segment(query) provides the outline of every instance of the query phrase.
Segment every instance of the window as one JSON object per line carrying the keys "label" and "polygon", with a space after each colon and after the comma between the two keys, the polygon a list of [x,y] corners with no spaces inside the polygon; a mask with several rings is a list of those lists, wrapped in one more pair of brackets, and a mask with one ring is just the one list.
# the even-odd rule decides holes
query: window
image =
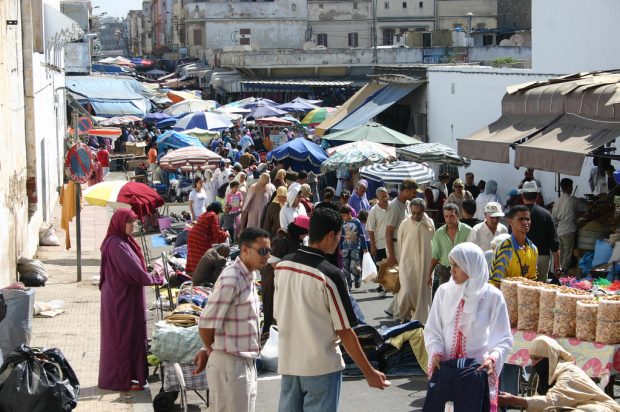
{"label": "window", "polygon": [[251,29],[246,29],[248,28],[243,29],[243,28],[239,30],[240,37],[239,40],[239,44],[242,45],[250,45],[251,43]]}
{"label": "window", "polygon": [[432,34],[430,33],[422,33],[422,38],[423,46],[424,48],[428,48],[432,47]]}
{"label": "window", "polygon": [[419,8],[423,8],[423,3],[421,0],[419,3]]}
{"label": "window", "polygon": [[356,32],[352,33],[348,33],[348,46],[351,47],[358,47],[358,33]]}
{"label": "window", "polygon": [[384,2],[384,9],[389,9],[389,2]]}
{"label": "window", "polygon": [[319,4],[319,6],[318,4],[319,10],[323,10],[323,4]]}
{"label": "window", "polygon": [[494,36],[491,34],[487,35],[483,35],[483,46],[490,46],[494,44]]}
{"label": "window", "polygon": [[358,9],[358,4],[357,2],[353,2],[353,9]]}
{"label": "window", "polygon": [[193,32],[193,45],[198,46],[202,46],[203,44],[202,29],[194,29]]}
{"label": "window", "polygon": [[317,34],[317,45],[321,45],[325,47],[327,47],[327,34],[325,33],[321,33]]}
{"label": "window", "polygon": [[294,2],[291,6],[292,12],[296,12],[297,8],[296,4]]}
{"label": "window", "polygon": [[403,8],[407,8],[407,2],[403,2],[402,5]]}
{"label": "window", "polygon": [[395,30],[393,29],[383,29],[383,45],[393,45],[394,41]]}

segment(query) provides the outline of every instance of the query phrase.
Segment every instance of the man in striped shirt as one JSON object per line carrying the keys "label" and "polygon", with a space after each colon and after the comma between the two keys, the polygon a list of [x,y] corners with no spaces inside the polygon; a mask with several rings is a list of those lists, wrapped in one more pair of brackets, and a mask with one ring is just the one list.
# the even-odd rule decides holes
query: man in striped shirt
{"label": "man in striped shirt", "polygon": [[275,291],[274,316],[277,320],[279,335],[279,348],[278,371],[282,376],[279,411],[331,412],[337,410],[343,369],[345,365],[339,348],[340,342],[363,373],[371,387],[382,389],[390,385],[383,374],[372,367],[361,348],[355,332],[351,328],[358,323],[350,301],[345,275],[337,267],[328,262],[326,254],[334,253],[339,243],[343,220],[337,211],[327,208],[317,208],[310,219],[309,246],[300,248],[296,253],[285,256],[275,269]]}
{"label": "man in striped shirt", "polygon": [[199,326],[199,333],[205,345],[196,356],[194,362],[197,367],[193,374],[201,373],[206,363],[208,385],[213,396],[213,410],[217,412],[235,412],[254,411],[257,391],[257,381],[255,361],[259,353],[259,301],[255,285],[255,272],[265,266],[270,256],[270,234],[259,228],[248,228],[239,235],[240,255],[233,264],[224,270],[214,285],[214,289],[200,317]]}

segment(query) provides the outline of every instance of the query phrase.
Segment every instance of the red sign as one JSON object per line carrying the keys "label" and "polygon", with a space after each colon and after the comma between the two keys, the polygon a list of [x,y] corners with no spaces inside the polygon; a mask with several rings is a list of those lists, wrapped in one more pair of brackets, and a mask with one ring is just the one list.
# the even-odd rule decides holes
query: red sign
{"label": "red sign", "polygon": [[86,133],[92,129],[93,128],[93,124],[91,120],[89,118],[85,117],[80,117],[77,123],[77,128],[79,133],[82,134]]}
{"label": "red sign", "polygon": [[71,180],[79,184],[86,183],[91,174],[92,160],[92,154],[88,146],[82,143],[78,143],[71,147],[68,152],[65,161],[65,172]]}

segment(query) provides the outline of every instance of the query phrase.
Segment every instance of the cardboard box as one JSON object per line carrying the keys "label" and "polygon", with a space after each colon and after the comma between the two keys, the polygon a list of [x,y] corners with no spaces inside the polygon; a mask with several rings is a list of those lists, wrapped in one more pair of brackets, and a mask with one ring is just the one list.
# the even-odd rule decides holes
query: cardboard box
{"label": "cardboard box", "polygon": [[137,142],[133,143],[127,142],[126,145],[126,153],[128,154],[132,154],[138,156],[144,156],[145,154],[146,142]]}

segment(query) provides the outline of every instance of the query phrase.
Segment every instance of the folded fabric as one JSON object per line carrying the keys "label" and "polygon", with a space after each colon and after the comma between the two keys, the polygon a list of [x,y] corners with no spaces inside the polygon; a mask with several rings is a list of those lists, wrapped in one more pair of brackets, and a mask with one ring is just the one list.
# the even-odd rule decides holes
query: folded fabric
{"label": "folded fabric", "polygon": [[422,325],[419,321],[415,320],[400,324],[389,328],[381,329],[380,332],[384,340],[387,340],[398,335],[407,331],[417,329],[422,327]]}
{"label": "folded fabric", "polygon": [[418,363],[425,373],[427,372],[428,356],[424,343],[423,328],[417,328],[419,329],[410,330],[405,332],[390,339],[388,343],[400,350],[405,341],[409,343]]}

